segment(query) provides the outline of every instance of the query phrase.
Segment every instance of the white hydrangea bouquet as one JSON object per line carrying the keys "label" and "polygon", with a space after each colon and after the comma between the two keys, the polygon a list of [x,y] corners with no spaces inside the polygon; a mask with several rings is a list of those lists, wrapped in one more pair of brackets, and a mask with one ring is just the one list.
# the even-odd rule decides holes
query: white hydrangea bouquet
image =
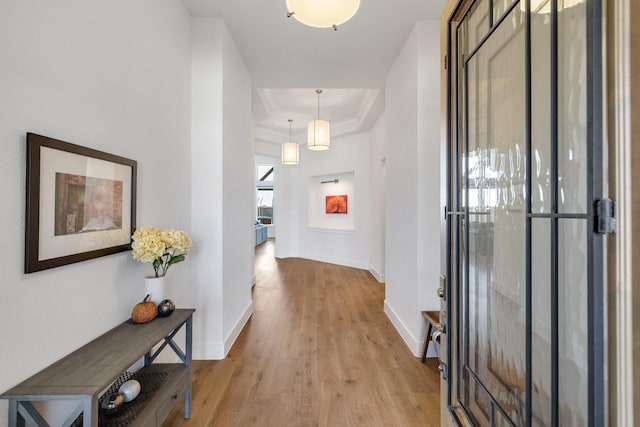
{"label": "white hydrangea bouquet", "polygon": [[168,268],[172,265],[185,260],[186,255],[192,246],[192,239],[184,232],[171,229],[157,229],[153,227],[145,227],[136,230],[133,235],[132,253],[134,259],[143,263],[152,263],[156,277],[162,277],[166,275]]}

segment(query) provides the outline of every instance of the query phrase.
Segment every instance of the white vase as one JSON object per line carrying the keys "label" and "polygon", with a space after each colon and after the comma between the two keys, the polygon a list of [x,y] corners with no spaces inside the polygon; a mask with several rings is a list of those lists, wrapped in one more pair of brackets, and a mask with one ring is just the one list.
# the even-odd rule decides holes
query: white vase
{"label": "white vase", "polygon": [[165,285],[165,276],[160,277],[150,276],[146,276],[145,279],[145,295],[149,295],[148,301],[152,301],[156,304],[158,304],[165,299],[164,295]]}

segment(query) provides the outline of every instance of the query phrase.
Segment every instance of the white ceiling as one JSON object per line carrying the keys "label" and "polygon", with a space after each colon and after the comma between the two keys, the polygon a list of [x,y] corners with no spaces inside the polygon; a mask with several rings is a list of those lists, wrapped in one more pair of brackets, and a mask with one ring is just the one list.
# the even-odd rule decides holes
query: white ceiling
{"label": "white ceiling", "polygon": [[354,18],[340,26],[338,30],[313,28],[302,24],[293,18],[287,18],[286,0],[182,0],[193,16],[219,17],[224,20],[243,57],[251,75],[255,90],[253,106],[255,117],[257,138],[278,143],[288,138],[289,126],[288,119],[293,119],[293,137],[301,143],[308,121],[316,117],[318,100],[315,89],[323,89],[320,99],[320,118],[332,121],[332,136],[336,136],[368,130],[384,108],[384,79],[417,19],[439,19],[446,0],[363,0]]}

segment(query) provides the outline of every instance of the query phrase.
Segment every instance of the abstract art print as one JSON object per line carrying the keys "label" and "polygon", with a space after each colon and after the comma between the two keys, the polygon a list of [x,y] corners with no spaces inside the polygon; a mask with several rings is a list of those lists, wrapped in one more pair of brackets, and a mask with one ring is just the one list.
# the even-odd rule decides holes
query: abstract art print
{"label": "abstract art print", "polygon": [[325,214],[347,214],[348,212],[347,195],[332,195],[326,196],[325,205]]}

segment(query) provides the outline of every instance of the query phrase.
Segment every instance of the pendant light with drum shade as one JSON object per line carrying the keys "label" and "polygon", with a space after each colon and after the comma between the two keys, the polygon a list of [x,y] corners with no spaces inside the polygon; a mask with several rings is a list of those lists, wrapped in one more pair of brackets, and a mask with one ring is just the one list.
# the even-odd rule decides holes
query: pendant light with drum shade
{"label": "pendant light with drum shade", "polygon": [[308,127],[308,149],[315,151],[329,150],[330,146],[330,122],[326,120],[320,120],[320,95],[323,91],[317,88],[316,92],[318,95],[318,115],[316,119],[309,122]]}
{"label": "pendant light with drum shade", "polygon": [[325,0],[321,1],[305,0],[286,0],[287,13],[287,17],[292,17],[304,24],[312,27],[321,28],[332,28],[337,31],[338,26],[348,21],[355,15],[359,8],[360,4],[360,0]]}
{"label": "pendant light with drum shade", "polygon": [[291,133],[292,119],[288,119],[290,128],[289,133],[289,140],[282,143],[282,155],[281,160],[283,165],[295,165],[299,164],[299,145],[295,142],[292,141]]}

